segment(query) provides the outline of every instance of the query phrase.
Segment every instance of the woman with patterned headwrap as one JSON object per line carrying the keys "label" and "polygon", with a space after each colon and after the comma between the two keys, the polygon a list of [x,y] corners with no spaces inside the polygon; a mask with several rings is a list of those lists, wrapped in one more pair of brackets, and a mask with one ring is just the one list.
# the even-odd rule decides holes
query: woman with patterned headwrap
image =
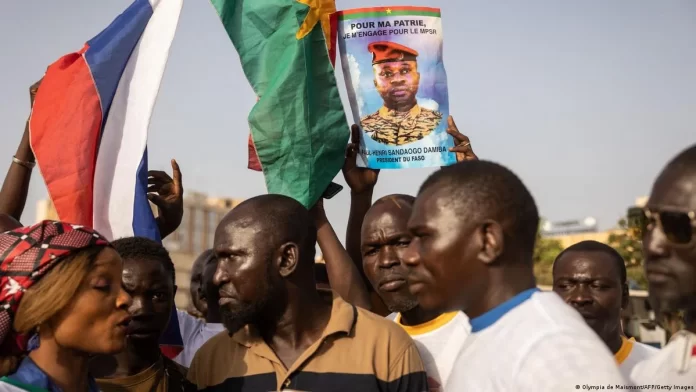
{"label": "woman with patterned headwrap", "polygon": [[98,390],[93,378],[88,375],[88,359],[91,354],[114,354],[125,348],[126,327],[130,319],[128,312],[131,299],[121,286],[122,260],[102,236],[90,229],[58,222],[45,221],[36,225],[17,229],[0,234],[0,376],[0,391],[92,392]]}

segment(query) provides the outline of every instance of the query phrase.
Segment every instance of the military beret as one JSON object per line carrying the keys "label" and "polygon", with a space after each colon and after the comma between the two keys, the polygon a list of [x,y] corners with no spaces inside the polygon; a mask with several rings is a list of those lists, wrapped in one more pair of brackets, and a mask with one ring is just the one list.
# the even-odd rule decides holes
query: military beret
{"label": "military beret", "polygon": [[387,62],[410,61],[416,61],[418,54],[418,52],[408,47],[393,42],[383,41],[370,43],[368,46],[368,51],[372,53],[373,57],[373,65]]}

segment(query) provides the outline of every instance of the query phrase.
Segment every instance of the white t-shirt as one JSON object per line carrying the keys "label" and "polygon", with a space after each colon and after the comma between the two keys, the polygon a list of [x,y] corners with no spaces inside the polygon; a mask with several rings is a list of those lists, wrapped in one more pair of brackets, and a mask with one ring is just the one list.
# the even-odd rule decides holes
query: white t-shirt
{"label": "white t-shirt", "polygon": [[24,389],[3,381],[0,381],[0,392],[24,392],[28,389]]}
{"label": "white t-shirt", "polygon": [[444,387],[452,371],[459,349],[463,344],[470,332],[470,327],[467,316],[461,312],[452,312],[443,314],[429,322],[415,326],[405,326],[400,324],[400,314],[392,314],[387,317],[400,325],[413,339],[419,352],[428,377],[429,392],[439,392],[444,391]]}
{"label": "white t-shirt", "polygon": [[638,342],[636,342],[634,338],[628,339],[622,336],[622,344],[619,351],[614,354],[615,359],[624,378],[630,381],[633,368],[639,363],[646,360],[659,352],[660,350],[654,347]]}
{"label": "white t-shirt", "polygon": [[[655,355],[644,361],[637,364],[631,373],[631,378],[636,386],[647,385],[653,385],[656,387],[667,385],[685,387],[691,387],[691,390],[696,390],[696,335],[687,331],[681,331],[673,336],[668,344]],[[657,388],[649,389],[644,390],[658,390]]]}
{"label": "white t-shirt", "polygon": [[183,342],[183,350],[172,360],[185,367],[189,368],[195,354],[201,346],[211,338],[221,332],[225,330],[223,324],[219,323],[206,323],[205,320],[199,319],[181,310],[177,310],[178,320]]}
{"label": "white t-shirt", "polygon": [[525,392],[550,392],[582,390],[584,386],[627,385],[610,351],[575,309],[569,306],[554,292],[540,292],[537,288],[525,291],[486,313],[470,321],[472,332],[460,352],[445,389],[446,391]]}
{"label": "white t-shirt", "polygon": [[5,382],[4,381],[0,381],[0,392],[24,392],[27,390]]}

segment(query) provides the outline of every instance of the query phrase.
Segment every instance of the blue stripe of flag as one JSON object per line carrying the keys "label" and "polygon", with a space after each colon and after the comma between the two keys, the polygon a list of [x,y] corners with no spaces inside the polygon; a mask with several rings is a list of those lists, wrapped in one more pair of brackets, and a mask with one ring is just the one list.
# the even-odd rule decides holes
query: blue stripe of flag
{"label": "blue stripe of flag", "polygon": [[102,110],[102,132],[120,79],[129,59],[153,13],[149,0],[136,0],[104,30],[99,34],[86,43],[89,47],[85,54],[86,61],[89,66],[100,98]]}

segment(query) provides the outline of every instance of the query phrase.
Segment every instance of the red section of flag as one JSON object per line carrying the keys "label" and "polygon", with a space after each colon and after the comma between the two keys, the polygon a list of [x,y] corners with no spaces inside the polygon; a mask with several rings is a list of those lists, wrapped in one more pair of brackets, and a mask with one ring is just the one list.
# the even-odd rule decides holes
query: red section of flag
{"label": "red section of flag", "polygon": [[93,180],[101,126],[102,115],[100,101],[89,67],[83,55],[89,46],[85,45],[80,52],[68,54],[49,66],[36,97],[30,121],[30,134],[31,146],[60,220],[89,227],[93,226]]}
{"label": "red section of flag", "polygon": [[692,356],[696,356],[696,345],[692,347]]}
{"label": "red section of flag", "polygon": [[174,359],[182,350],[183,352],[183,347],[181,346],[168,345],[160,344],[160,350],[164,356],[170,359]]}
{"label": "red section of flag", "polygon": [[255,148],[251,134],[249,134],[248,141],[248,149],[249,155],[248,164],[248,168],[252,170],[258,171],[262,171],[261,165]]}
{"label": "red section of flag", "polygon": [[338,13],[332,13],[329,18],[330,24],[330,42],[327,46],[329,47],[329,58],[332,65],[335,69],[336,51],[338,45],[337,40],[338,17]]}

